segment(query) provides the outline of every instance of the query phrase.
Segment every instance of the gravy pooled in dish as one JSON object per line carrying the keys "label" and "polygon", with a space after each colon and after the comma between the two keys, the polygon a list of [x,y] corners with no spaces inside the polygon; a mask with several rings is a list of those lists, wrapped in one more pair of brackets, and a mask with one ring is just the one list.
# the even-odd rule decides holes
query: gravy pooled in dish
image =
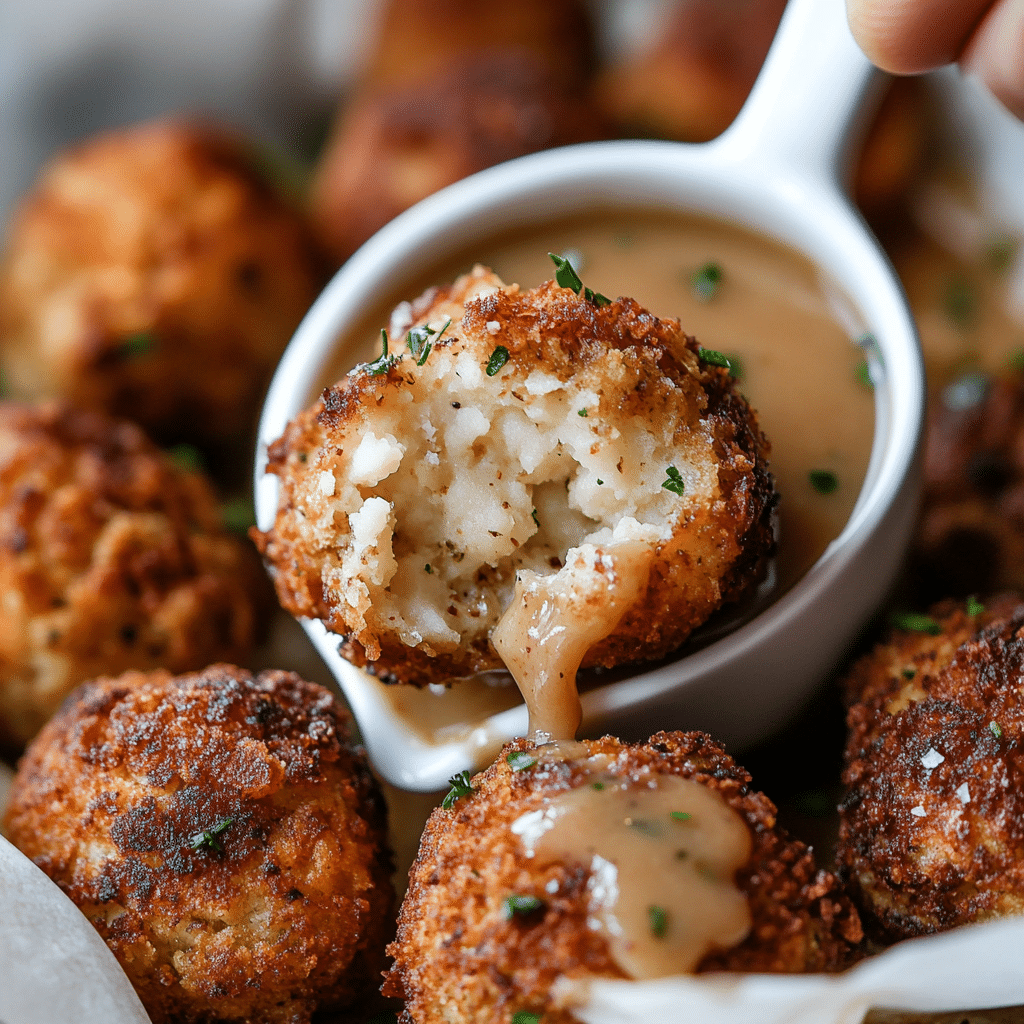
{"label": "gravy pooled in dish", "polygon": [[566,263],[558,259],[560,280],[524,292],[479,266],[449,288],[427,292],[384,338],[381,356],[358,367],[291,423],[269,450],[269,469],[282,479],[275,526],[255,538],[275,569],[279,598],[292,613],[318,618],[346,639],[341,653],[395,681],[423,685],[501,667],[504,654],[531,708],[531,730],[572,739],[581,719],[573,681],[580,663],[607,667],[666,656],[724,603],[739,598],[759,580],[773,545],[771,515],[775,500],[764,437],[718,353],[703,349],[672,320],[661,320],[629,298],[610,300],[583,287]]}

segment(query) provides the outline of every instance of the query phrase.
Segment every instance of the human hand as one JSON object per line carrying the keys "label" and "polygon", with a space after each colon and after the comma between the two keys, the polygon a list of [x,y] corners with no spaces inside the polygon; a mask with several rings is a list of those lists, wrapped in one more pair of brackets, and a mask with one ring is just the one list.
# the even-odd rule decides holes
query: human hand
{"label": "human hand", "polygon": [[852,0],[846,0],[849,22],[855,38],[870,59],[881,68],[896,74],[917,74],[956,61],[965,72],[976,74],[995,96],[1020,119],[1024,120],[1024,0]]}

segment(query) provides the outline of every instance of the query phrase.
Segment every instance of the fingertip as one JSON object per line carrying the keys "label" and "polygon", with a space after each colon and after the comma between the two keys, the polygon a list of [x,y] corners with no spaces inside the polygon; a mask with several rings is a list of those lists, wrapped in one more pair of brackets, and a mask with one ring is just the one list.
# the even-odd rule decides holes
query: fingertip
{"label": "fingertip", "polygon": [[1004,106],[1019,119],[1024,120],[1024,0],[1003,0],[995,4],[978,27],[965,49],[960,62],[962,70],[979,78]]}

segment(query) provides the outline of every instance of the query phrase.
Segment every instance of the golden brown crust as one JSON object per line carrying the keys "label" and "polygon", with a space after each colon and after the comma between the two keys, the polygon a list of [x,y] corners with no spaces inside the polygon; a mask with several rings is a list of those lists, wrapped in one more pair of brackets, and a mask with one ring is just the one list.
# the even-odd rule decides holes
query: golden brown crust
{"label": "golden brown crust", "polygon": [[[508,744],[493,765],[472,780],[474,792],[455,801],[450,810],[436,809],[427,824],[399,918],[397,938],[388,951],[396,959],[385,981],[385,994],[405,998],[408,1016],[418,1024],[488,1020],[507,1024],[518,1010],[540,1013],[551,1024],[572,1019],[551,1004],[550,991],[558,976],[622,976],[602,935],[588,926],[587,864],[549,863],[536,867],[509,825],[557,794],[581,785],[591,775],[582,758],[557,763],[545,762],[514,772],[506,760],[510,752],[536,749],[525,739]],[[632,746],[609,737],[583,743],[587,756],[606,753],[611,759],[611,773],[641,784],[658,773],[693,779],[716,791],[749,825],[753,846],[749,862],[737,872],[736,882],[749,901],[755,926],[748,937],[735,948],[707,955],[697,970],[792,972],[834,970],[846,963],[861,938],[857,916],[832,875],[815,869],[811,851],[776,827],[775,808],[768,799],[750,788],[750,776],[703,733],[661,733]],[[509,893],[538,895],[544,902],[543,911],[506,920],[500,905]]]}
{"label": "golden brown crust", "polygon": [[102,135],[58,156],[45,170],[14,216],[0,270],[0,360],[13,394],[23,398],[63,397],[84,406],[134,418],[160,439],[218,442],[252,428],[263,389],[282,350],[324,281],[324,271],[304,222],[257,172],[256,152],[232,133],[206,126],[159,122]]}
{"label": "golden brown crust", "polygon": [[608,137],[610,133],[583,89],[566,86],[551,65],[532,52],[504,47],[463,53],[446,58],[431,54],[431,64],[412,80],[363,88],[343,109],[318,167],[311,194],[311,211],[321,239],[339,263],[384,224],[421,199],[462,178],[496,164],[543,149]]}
{"label": "golden brown crust", "polygon": [[[416,642],[392,624],[387,605],[403,578],[397,573],[385,592],[362,608],[363,594],[341,590],[352,582],[352,571],[334,565],[355,541],[338,496],[360,437],[391,432],[409,446],[415,427],[394,421],[394,409],[423,409],[426,397],[440,392],[455,410],[483,405],[480,391],[462,393],[458,371],[436,382],[426,375],[444,356],[456,361],[468,354],[483,367],[499,343],[509,358],[487,395],[502,411],[486,413],[494,423],[542,400],[530,391],[531,373],[565,383],[569,408],[561,435],[585,429],[590,455],[608,460],[593,482],[599,486],[644,476],[651,509],[646,521],[656,520],[664,532],[657,542],[646,587],[608,637],[591,648],[582,664],[608,667],[628,661],[660,658],[672,651],[721,604],[739,597],[754,582],[773,543],[774,486],[767,462],[769,446],[728,372],[698,358],[698,342],[682,333],[677,320],[661,320],[627,297],[601,307],[552,282],[524,293],[480,269],[449,288],[430,291],[412,312],[418,323],[454,318],[422,374],[408,355],[379,375],[357,371],[326,391],[315,406],[298,416],[269,450],[269,470],[281,478],[279,512],[273,529],[253,536],[275,571],[279,600],[293,614],[319,618],[345,638],[344,655],[398,681],[423,685],[502,666],[489,641],[490,631],[510,599],[515,569],[526,559],[550,553],[550,567],[564,564],[566,548],[544,549],[543,516],[531,515],[528,492],[523,490],[524,515],[511,526],[513,555],[464,563],[452,540],[462,529],[450,523],[447,538],[433,536],[450,514],[442,508],[414,539],[399,521],[393,539],[395,554],[415,541],[427,554],[409,564],[421,582],[425,562],[436,580],[450,569],[451,590],[438,598],[458,643]],[[504,454],[502,430],[493,428],[474,442],[471,463],[462,473],[497,474],[490,487],[535,486],[514,453]],[[693,464],[705,490],[671,500],[661,486],[669,463]],[[398,508],[404,468],[371,488],[360,487],[355,502],[377,494]],[[655,454],[648,469],[629,441],[616,442],[630,430]],[[317,486],[324,474],[338,478],[333,504],[325,504]],[[420,481],[416,504],[434,500]],[[437,501],[445,500],[451,481],[437,484]],[[588,417],[579,419],[576,405],[589,400]]]}
{"label": "golden brown crust", "polygon": [[19,747],[29,740],[72,688],[87,678],[134,668],[194,669],[219,659],[244,660],[254,645],[270,602],[264,575],[250,546],[226,530],[208,482],[199,474],[181,471],[132,424],[57,403],[29,406],[0,401],[0,592],[3,598],[3,637],[0,641],[0,736]]}
{"label": "golden brown crust", "polygon": [[1024,664],[1024,604],[1017,595],[1001,595],[974,615],[955,602],[944,602],[930,612],[939,634],[898,630],[856,665],[848,682],[850,735],[843,778],[848,790],[842,806],[837,858],[867,919],[885,940],[893,940],[933,932],[986,918],[1024,912],[1024,808],[1021,781],[1024,764],[1018,748],[1024,729],[1019,690]]}
{"label": "golden brown crust", "polygon": [[383,949],[389,930],[392,895],[384,804],[361,753],[347,742],[346,715],[327,691],[290,673],[270,671],[255,676],[232,666],[217,665],[195,675],[132,674],[90,682],[71,696],[29,749],[18,770],[6,819],[11,839],[75,901],[118,956],[155,1024],[204,1021],[305,1022],[318,1006],[342,1006],[362,994],[368,980],[383,964]]}

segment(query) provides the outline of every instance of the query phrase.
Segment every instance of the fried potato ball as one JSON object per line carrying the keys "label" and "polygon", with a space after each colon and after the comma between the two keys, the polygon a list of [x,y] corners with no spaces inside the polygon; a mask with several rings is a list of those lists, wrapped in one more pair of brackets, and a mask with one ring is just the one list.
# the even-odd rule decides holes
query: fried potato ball
{"label": "fried potato ball", "polygon": [[269,596],[257,555],[242,539],[228,532],[208,483],[199,473],[182,471],[133,424],[52,402],[33,406],[0,401],[0,601],[4,625],[0,632],[0,737],[19,748],[32,737],[74,687],[88,678],[135,668],[195,669],[221,658],[245,659],[253,646],[268,608]]}
{"label": "fried potato ball", "polygon": [[594,35],[587,6],[579,0],[476,0],[471,5],[459,0],[388,0],[380,14],[374,41],[365,60],[363,82],[375,85],[391,85],[427,79],[439,65],[474,54],[485,60],[488,53],[501,49],[537,58],[565,84],[579,84],[594,66]]}
{"label": "fried potato ball", "polygon": [[[508,745],[493,765],[458,790],[466,794],[435,810],[427,824],[400,914],[396,941],[388,948],[395,961],[385,981],[384,994],[404,998],[408,1016],[417,1024],[489,1021],[507,1024],[520,1012],[543,1015],[544,1024],[557,1024],[574,1019],[551,998],[558,978],[627,977],[612,948],[615,928],[598,925],[609,890],[616,909],[633,895],[617,885],[625,870],[620,848],[611,881],[606,886],[598,858],[530,856],[524,838],[537,817],[549,816],[566,794],[583,795],[596,807],[621,787],[637,794],[651,793],[672,777],[695,781],[721,799],[714,801],[749,834],[749,852],[732,877],[713,881],[738,890],[749,911],[749,929],[728,949],[710,944],[697,963],[696,971],[803,972],[835,969],[845,964],[862,938],[858,917],[831,874],[815,869],[811,850],[778,828],[773,803],[750,787],[751,777],[703,733],[658,733],[645,743],[629,745],[610,737],[557,747],[553,753],[522,739]],[[661,822],[645,817],[625,821],[641,835],[636,842],[656,844],[660,825],[676,845],[705,824],[698,813],[691,821],[682,808]],[[673,882],[663,873],[653,874],[655,901],[663,902]],[[650,924],[668,939],[672,922],[652,916]],[[695,871],[706,876],[709,868],[697,863]]]}
{"label": "fried potato ball", "polygon": [[158,439],[217,444],[252,429],[265,384],[285,345],[326,277],[307,226],[258,172],[256,150],[226,131],[182,123],[158,122],[104,134],[58,155],[45,169],[14,215],[0,266],[0,362],[11,393],[20,398],[63,397],[85,407],[135,419]]}
{"label": "fried potato ball", "polygon": [[154,1024],[228,1021],[302,1023],[319,1007],[346,1006],[373,984],[391,925],[390,857],[385,838],[385,808],[362,752],[347,741],[347,716],[327,691],[288,672],[268,671],[255,675],[221,663],[193,675],[129,673],[88,683],[74,693],[32,744],[19,766],[6,819],[11,840],[72,898],[104,938],[130,978]]}
{"label": "fried potato ball", "polygon": [[713,611],[754,583],[773,544],[774,489],[767,463],[768,444],[727,370],[708,361],[675,320],[660,320],[631,299],[593,299],[551,282],[524,292],[480,266],[448,288],[428,291],[414,306],[400,306],[392,320],[392,352],[355,369],[294,420],[269,450],[269,470],[280,478],[279,510],[271,530],[253,535],[275,572],[279,601],[293,614],[322,619],[330,630],[346,636],[343,655],[393,680],[423,685],[502,666],[489,640],[520,581],[544,579],[562,594],[601,601],[620,575],[610,561],[619,545],[633,545],[628,561],[646,564],[647,578],[606,636],[588,649],[582,664],[607,666],[660,657],[677,648]]}
{"label": "fried potato ball", "polygon": [[1000,375],[964,374],[951,382],[931,401],[925,440],[923,507],[912,553],[912,573],[925,603],[947,596],[962,597],[972,593],[990,593],[1006,589],[1024,589],[1024,373],[1015,371]]}
{"label": "fried potato ball", "polygon": [[433,60],[421,78],[363,89],[341,112],[332,136],[318,166],[311,193],[312,216],[325,246],[340,263],[381,226],[418,201],[461,178],[501,162],[548,148],[606,137],[608,132],[595,107],[579,86],[566,86],[548,64],[532,52],[497,47]]}
{"label": "fried potato ball", "polygon": [[927,616],[914,616],[856,664],[847,682],[849,734],[837,858],[866,921],[883,940],[897,940],[1003,915],[1024,913],[1024,758],[1021,754],[1024,719],[1019,683],[1024,672],[1024,603],[1015,595],[1003,595],[980,605],[943,602]]}

